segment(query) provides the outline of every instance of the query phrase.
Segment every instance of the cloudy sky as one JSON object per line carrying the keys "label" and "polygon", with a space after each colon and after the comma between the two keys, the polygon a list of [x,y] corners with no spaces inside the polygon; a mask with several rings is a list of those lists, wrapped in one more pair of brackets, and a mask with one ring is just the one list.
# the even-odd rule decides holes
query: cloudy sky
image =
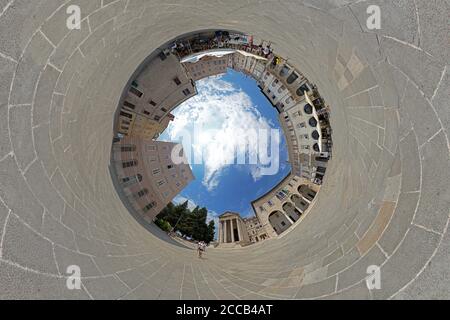
{"label": "cloudy sky", "polygon": [[[197,82],[198,95],[183,103],[173,112],[175,119],[159,139],[165,141],[182,142],[195,176],[196,180],[183,190],[174,202],[181,202],[189,198],[191,206],[199,205],[207,207],[210,212],[210,219],[228,210],[238,212],[243,216],[253,215],[250,202],[265,193],[289,173],[290,167],[287,163],[287,152],[283,135],[274,134],[271,129],[279,130],[277,112],[261,93],[255,81],[239,73],[230,70],[226,75],[204,79]],[[267,164],[263,165],[257,160],[262,151],[273,160],[279,156],[276,175],[262,175]],[[268,146],[279,150],[272,155],[270,151],[259,147],[258,142],[268,138],[272,139]],[[257,135],[260,131],[263,135]]]}

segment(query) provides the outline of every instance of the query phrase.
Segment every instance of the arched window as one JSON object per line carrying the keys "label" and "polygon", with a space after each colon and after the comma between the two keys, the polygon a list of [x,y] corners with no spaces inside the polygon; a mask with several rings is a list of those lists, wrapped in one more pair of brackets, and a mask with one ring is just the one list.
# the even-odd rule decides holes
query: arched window
{"label": "arched window", "polygon": [[290,70],[290,68],[285,65],[284,65],[282,69],[281,69],[279,74],[281,74],[279,75],[283,77],[287,76]]}
{"label": "arched window", "polygon": [[314,130],[311,135],[314,140],[318,140],[320,136],[317,130]]}
{"label": "arched window", "polygon": [[304,107],[304,112],[307,114],[312,114],[313,110],[311,105],[310,104],[306,104]]}
{"label": "arched window", "polygon": [[309,88],[304,84],[298,88],[296,92],[298,96],[303,96],[305,93],[306,92],[310,91],[309,90]]}
{"label": "arched window", "polygon": [[311,127],[317,127],[318,122],[317,121],[314,117],[311,117],[308,122]]}
{"label": "arched window", "polygon": [[286,80],[288,84],[291,84],[298,79],[299,76],[294,72],[286,79],[288,80]]}

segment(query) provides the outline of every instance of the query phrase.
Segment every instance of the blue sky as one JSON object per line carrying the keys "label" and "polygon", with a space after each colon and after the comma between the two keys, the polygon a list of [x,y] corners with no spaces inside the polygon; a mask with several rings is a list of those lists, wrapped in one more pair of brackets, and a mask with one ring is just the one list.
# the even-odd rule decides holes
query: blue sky
{"label": "blue sky", "polygon": [[[238,212],[244,217],[254,215],[250,203],[268,191],[289,173],[290,167],[285,140],[279,125],[277,111],[263,95],[253,79],[233,70],[229,69],[227,74],[219,77],[211,77],[197,82],[198,95],[185,102],[172,112],[175,116],[175,120],[171,123],[166,131],[158,139],[164,141],[182,142],[185,150],[192,150],[189,159],[196,180],[189,184],[173,202],[180,202],[189,198],[191,206],[198,205],[209,209],[209,218],[213,219],[227,210]],[[257,145],[251,138],[249,132],[253,129],[279,129],[279,138],[274,140],[279,147],[279,166],[275,175],[264,175],[260,168],[268,167],[258,163],[249,164],[250,154],[259,152]],[[248,141],[247,160],[244,164],[237,164],[236,155],[232,148],[243,141]],[[195,152],[203,149],[203,161],[197,165],[194,156]],[[179,137],[186,133],[190,133],[190,140],[183,140]],[[199,135],[194,134],[196,128]]]}

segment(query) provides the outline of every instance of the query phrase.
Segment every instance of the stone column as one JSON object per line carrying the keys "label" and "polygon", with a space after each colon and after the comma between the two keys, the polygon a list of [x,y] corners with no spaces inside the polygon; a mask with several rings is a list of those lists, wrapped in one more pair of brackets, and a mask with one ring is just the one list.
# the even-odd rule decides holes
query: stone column
{"label": "stone column", "polygon": [[230,219],[231,231],[231,238],[232,242],[235,242],[234,235],[234,228],[233,223],[235,220],[236,219],[232,219],[231,221]]}
{"label": "stone column", "polygon": [[223,221],[219,221],[219,227],[218,242],[221,243],[223,242]]}
{"label": "stone column", "polygon": [[229,225],[230,220],[226,219],[228,220],[225,220],[225,242],[228,243],[229,241],[230,240],[228,235]]}
{"label": "stone column", "polygon": [[290,223],[291,221],[291,225],[292,224],[296,223],[290,218],[289,213],[287,213],[283,212],[283,213],[288,220]]}
{"label": "stone column", "polygon": [[237,219],[236,218],[238,233],[240,243],[242,241],[243,241],[241,229],[241,224],[239,220]]}

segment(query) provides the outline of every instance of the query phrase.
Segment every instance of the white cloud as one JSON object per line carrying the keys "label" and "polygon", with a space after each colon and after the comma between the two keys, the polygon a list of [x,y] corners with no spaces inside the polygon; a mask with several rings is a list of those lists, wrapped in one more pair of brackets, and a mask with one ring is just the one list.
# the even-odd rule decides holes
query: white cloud
{"label": "white cloud", "polygon": [[[256,133],[261,129],[268,130],[274,126],[269,120],[262,116],[247,94],[232,84],[220,78],[215,77],[201,80],[197,82],[198,95],[181,104],[174,112],[175,118],[166,131],[171,141],[180,140],[180,136],[185,136],[188,132],[191,137],[191,142],[184,140],[183,144],[185,151],[202,152],[205,169],[205,174],[202,182],[209,191],[213,190],[219,185],[221,176],[226,168],[237,163],[236,148],[245,148],[247,160],[243,163],[249,163],[248,158],[257,157],[257,141],[252,133]],[[260,168],[255,164],[245,166],[247,171],[256,182],[261,176]],[[193,153],[189,161],[196,164]]]}
{"label": "white cloud", "polygon": [[179,204],[181,204],[187,201],[188,201],[188,208],[191,210],[195,209],[197,206],[197,204],[192,200],[180,195],[177,195],[173,200],[174,203],[178,205]]}

